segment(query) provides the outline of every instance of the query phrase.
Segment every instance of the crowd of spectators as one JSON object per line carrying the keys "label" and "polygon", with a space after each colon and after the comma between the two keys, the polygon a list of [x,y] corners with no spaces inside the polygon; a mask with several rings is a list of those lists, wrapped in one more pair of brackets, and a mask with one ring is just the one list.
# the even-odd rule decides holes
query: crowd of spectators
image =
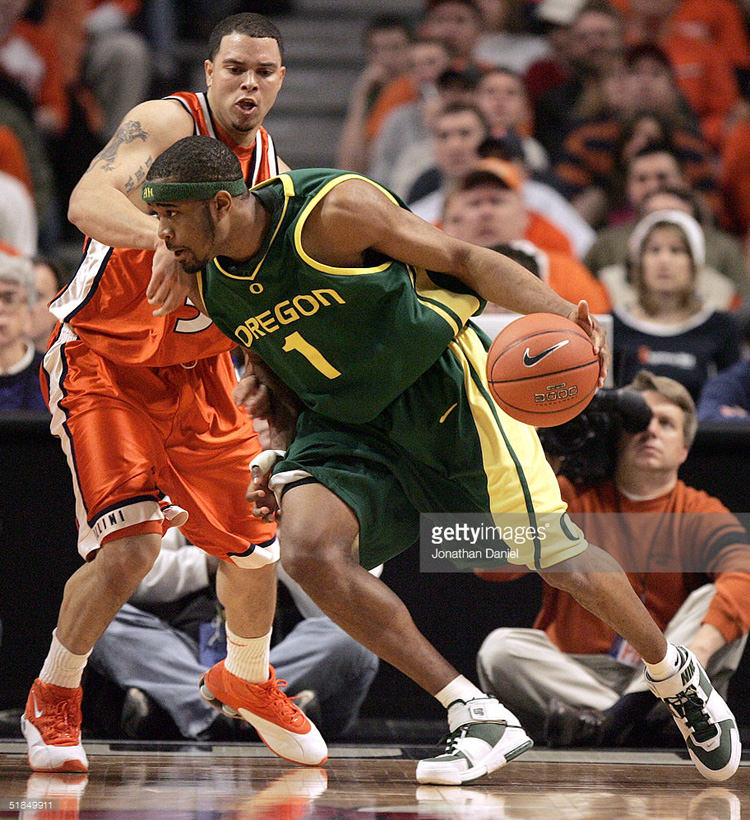
{"label": "crowd of spectators", "polygon": [[[420,18],[397,29],[410,44],[402,49],[407,65],[365,103],[359,88],[376,72],[375,34],[398,20],[374,20],[368,30],[367,64],[353,93],[336,160],[346,169],[364,172],[398,193],[416,213],[454,235],[492,247],[501,245],[534,260],[532,266],[567,298],[587,296],[597,312],[613,313],[614,379],[625,385],[641,366],[679,380],[697,400],[704,383],[745,355],[746,308],[750,292],[750,175],[746,160],[750,128],[750,12],[746,4],[733,0],[708,4],[690,0],[427,0]],[[657,262],[646,228],[672,225],[673,256]],[[357,144],[356,164],[345,150]],[[500,162],[489,172],[486,159]]]}
{"label": "crowd of spectators", "polygon": [[[691,275],[693,318],[713,310],[738,341],[742,335],[750,291],[750,176],[745,159],[750,133],[750,11],[738,0],[658,0],[425,0],[422,12],[416,17],[380,16],[369,20],[362,32],[363,69],[352,85],[334,156],[338,167],[368,174],[405,200],[418,215],[460,236],[471,237],[478,228],[461,229],[461,223],[473,220],[462,203],[478,200],[463,184],[480,159],[495,158],[515,167],[516,174],[495,175],[495,198],[524,205],[493,245],[523,240],[532,244],[541,269],[571,298],[581,282],[599,312],[614,311],[620,335],[614,334],[615,362],[627,357],[624,317],[638,312],[639,292],[629,238],[639,222],[656,210],[685,211],[699,224],[705,257]],[[185,81],[177,66],[178,38],[194,38],[239,4],[148,0],[12,0],[0,24],[0,220],[0,241],[29,259],[40,253],[55,263],[65,259],[57,284],[71,274],[80,233],[66,218],[69,194],[89,162],[113,135],[124,112],[143,99],[172,91]],[[704,381],[735,359],[736,342],[723,356],[706,363],[700,383],[670,367],[662,373],[679,379],[697,396]],[[630,370],[615,367],[615,378],[627,380],[637,364],[659,368],[645,338],[639,338]],[[673,322],[664,330],[664,316],[648,316],[655,338],[671,337],[680,348],[693,344]],[[487,221],[490,208],[473,210]]]}

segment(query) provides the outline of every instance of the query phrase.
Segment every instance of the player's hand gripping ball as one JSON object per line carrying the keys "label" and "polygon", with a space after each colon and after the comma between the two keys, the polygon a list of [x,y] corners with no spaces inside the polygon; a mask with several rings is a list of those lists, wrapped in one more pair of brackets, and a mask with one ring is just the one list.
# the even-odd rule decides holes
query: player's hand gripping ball
{"label": "player's hand gripping ball", "polygon": [[587,406],[595,393],[600,372],[600,364],[590,339],[584,330],[573,321],[557,315],[545,313],[534,313],[522,317],[510,323],[497,335],[488,352],[487,375],[490,389],[496,401],[507,414],[520,421],[539,427],[557,426],[573,418]]}

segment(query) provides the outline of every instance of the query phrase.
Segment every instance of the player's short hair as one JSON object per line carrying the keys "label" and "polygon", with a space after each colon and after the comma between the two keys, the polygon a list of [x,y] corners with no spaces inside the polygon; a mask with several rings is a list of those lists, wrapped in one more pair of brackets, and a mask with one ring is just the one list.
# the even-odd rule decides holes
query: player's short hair
{"label": "player's short hair", "polygon": [[689,392],[682,384],[671,378],[662,376],[657,376],[646,370],[640,370],[628,387],[639,392],[653,391],[682,410],[684,420],[683,431],[685,445],[690,448],[695,438],[698,425],[695,404]]}
{"label": "player's short hair", "polygon": [[208,45],[208,60],[213,61],[220,47],[223,37],[236,33],[245,35],[252,38],[270,38],[276,40],[281,57],[282,65],[284,58],[284,50],[282,36],[276,25],[263,15],[255,13],[246,12],[232,15],[221,20],[214,27],[209,36]]}
{"label": "player's short hair", "polygon": [[31,261],[27,257],[13,255],[0,251],[0,282],[6,282],[18,285],[23,289],[28,307],[33,307],[37,300],[35,278]]}
{"label": "player's short hair", "polygon": [[190,136],[176,142],[157,157],[149,170],[143,187],[142,196],[146,202],[153,203],[197,199],[209,199],[218,191],[227,190],[234,196],[246,195],[247,190],[241,166],[235,154],[219,140],[205,136]]}
{"label": "player's short hair", "polygon": [[538,278],[541,278],[543,269],[542,258],[536,247],[525,240],[518,240],[494,245],[491,249],[508,257],[515,261]]}
{"label": "player's short hair", "polygon": [[242,170],[238,159],[232,151],[219,140],[201,135],[185,137],[177,141],[156,158],[147,174],[147,180],[161,179],[180,182],[231,181],[242,176]]}

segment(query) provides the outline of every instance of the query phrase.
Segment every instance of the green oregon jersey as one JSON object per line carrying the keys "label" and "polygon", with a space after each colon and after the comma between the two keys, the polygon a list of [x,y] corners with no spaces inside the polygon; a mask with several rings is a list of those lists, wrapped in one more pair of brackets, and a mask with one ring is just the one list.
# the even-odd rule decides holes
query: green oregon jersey
{"label": "green oregon jersey", "polygon": [[[198,278],[207,313],[226,335],[256,352],[299,397],[308,408],[342,422],[361,423],[372,420],[436,361],[472,316],[483,308],[482,300],[454,277],[427,271],[371,252],[361,268],[342,268],[325,265],[307,255],[301,243],[302,228],[311,211],[334,186],[353,177],[383,188],[363,177],[330,169],[315,169],[287,172],[252,189],[271,215],[270,227],[256,256],[237,265],[218,256]],[[385,193],[403,207],[393,195]]]}

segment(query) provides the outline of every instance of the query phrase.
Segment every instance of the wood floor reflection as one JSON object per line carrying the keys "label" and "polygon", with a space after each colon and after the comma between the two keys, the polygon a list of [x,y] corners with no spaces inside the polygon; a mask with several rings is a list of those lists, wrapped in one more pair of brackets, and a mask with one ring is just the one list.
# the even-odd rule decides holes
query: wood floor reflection
{"label": "wood floor reflection", "polygon": [[132,743],[87,743],[91,769],[88,775],[30,774],[23,743],[0,741],[0,816],[36,820],[335,820],[461,820],[686,820],[733,820],[750,819],[750,759],[728,783],[713,785],[702,779],[684,757],[675,753],[533,750],[473,788],[420,786],[414,781],[415,761],[431,749],[399,746],[334,746],[325,768],[297,768],[271,755],[263,746]]}

